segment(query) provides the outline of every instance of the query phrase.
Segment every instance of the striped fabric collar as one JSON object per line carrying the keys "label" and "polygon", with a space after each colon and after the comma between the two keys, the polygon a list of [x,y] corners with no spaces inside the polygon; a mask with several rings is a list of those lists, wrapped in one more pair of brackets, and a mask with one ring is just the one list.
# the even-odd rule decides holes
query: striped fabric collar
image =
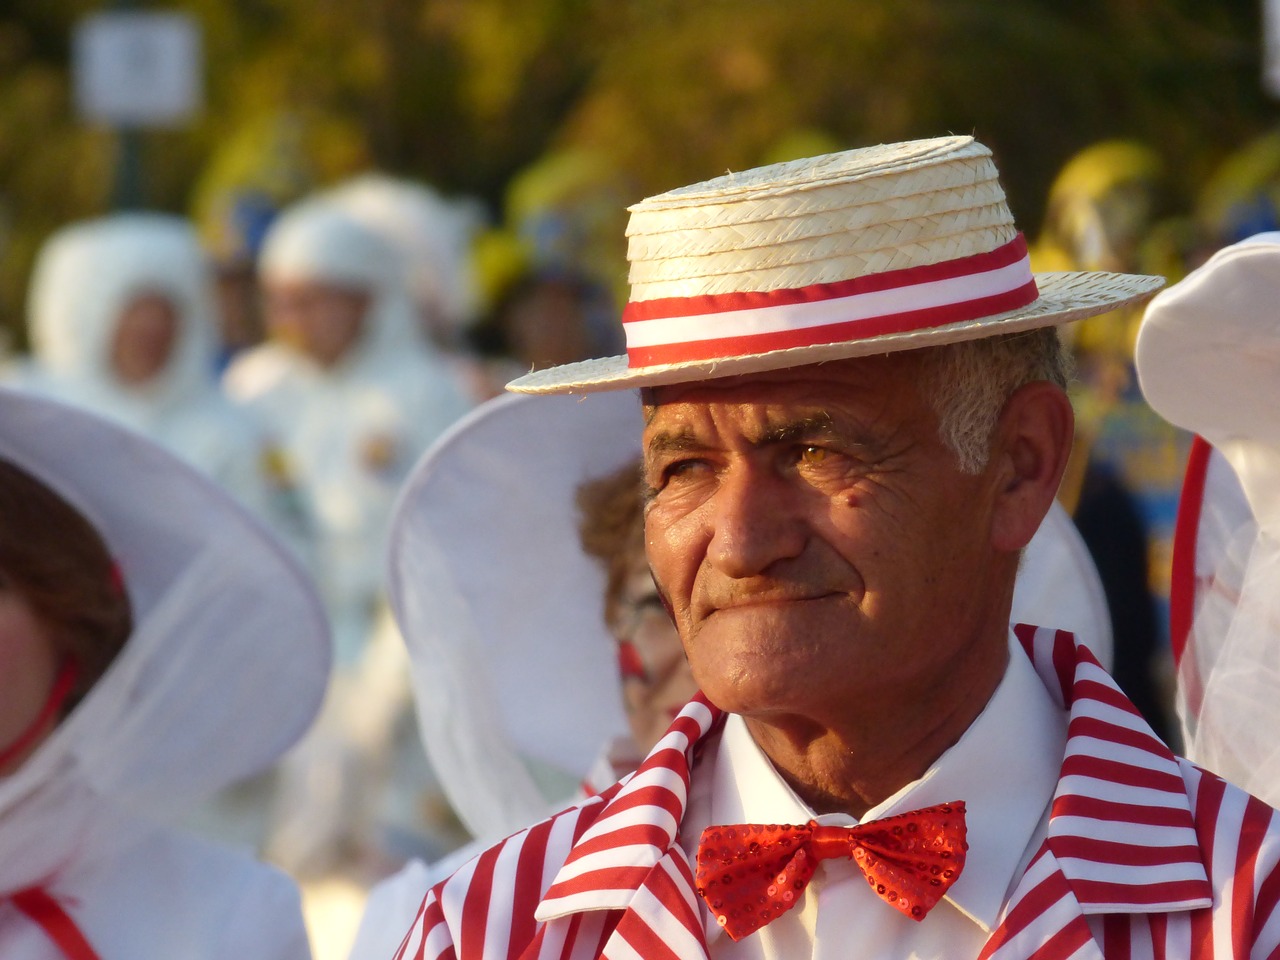
{"label": "striped fabric collar", "polygon": [[1070,709],[1067,746],[1051,810],[1046,843],[1085,913],[1168,912],[1211,906],[1212,894],[1179,761],[1153,731],[1092,654],[1068,632],[1018,625],[1014,629],[1049,691]]}
{"label": "striped fabric collar", "polygon": [[[1017,624],[1014,631],[1054,700],[1070,710],[1067,746],[1051,810],[1046,842],[1084,913],[1170,912],[1211,905],[1212,892],[1201,856],[1189,800],[1177,759],[1152,731],[1087,648],[1068,633]],[[690,774],[698,745],[722,722],[724,714],[699,694],[683,711],[637,771],[619,787],[575,845],[535,913],[540,921],[588,910],[627,909],[659,863],[673,856],[685,859],[676,838],[687,803]]]}
{"label": "striped fabric collar", "polygon": [[724,713],[709,703],[700,692],[682,711],[641,765],[606,802],[603,810],[576,843],[534,915],[540,921],[585,910],[626,908],[660,860],[672,852],[685,859],[675,839],[687,805],[690,774],[698,744],[723,722]]}

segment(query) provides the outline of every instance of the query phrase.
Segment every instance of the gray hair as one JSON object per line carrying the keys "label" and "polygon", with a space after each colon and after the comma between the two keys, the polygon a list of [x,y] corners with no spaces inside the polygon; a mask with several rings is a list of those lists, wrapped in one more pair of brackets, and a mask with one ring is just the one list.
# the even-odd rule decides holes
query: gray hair
{"label": "gray hair", "polygon": [[987,464],[993,431],[1006,402],[1015,390],[1027,383],[1044,380],[1054,383],[1065,390],[1071,375],[1071,361],[1059,338],[1057,328],[1051,326],[1030,331],[958,342],[930,349],[922,371],[921,385],[939,418],[939,432],[944,444],[956,455],[960,471],[970,474],[980,473]]}

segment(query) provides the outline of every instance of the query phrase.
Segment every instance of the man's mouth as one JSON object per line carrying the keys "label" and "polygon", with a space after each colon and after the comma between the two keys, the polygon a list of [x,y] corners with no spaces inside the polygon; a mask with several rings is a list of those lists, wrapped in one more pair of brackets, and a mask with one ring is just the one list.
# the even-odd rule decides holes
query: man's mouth
{"label": "man's mouth", "polygon": [[772,591],[767,593],[738,597],[710,606],[710,614],[756,609],[764,609],[785,607],[794,604],[826,599],[838,595],[833,591]]}

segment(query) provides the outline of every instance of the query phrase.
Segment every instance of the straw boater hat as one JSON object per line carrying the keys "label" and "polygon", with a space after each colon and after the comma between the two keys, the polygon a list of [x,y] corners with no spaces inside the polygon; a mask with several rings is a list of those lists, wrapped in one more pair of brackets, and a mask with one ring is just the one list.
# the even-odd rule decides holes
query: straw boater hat
{"label": "straw boater hat", "polygon": [[1160,277],[1094,272],[1031,273],[1025,240],[1015,227],[988,148],[969,137],[949,137],[876,146],[733,173],[647,199],[632,207],[628,230],[631,296],[622,316],[628,355],[579,362],[530,373],[508,384],[511,391],[527,393],[589,392],[735,375],[941,344],[1054,325],[1095,315],[1150,297],[1165,283]]}

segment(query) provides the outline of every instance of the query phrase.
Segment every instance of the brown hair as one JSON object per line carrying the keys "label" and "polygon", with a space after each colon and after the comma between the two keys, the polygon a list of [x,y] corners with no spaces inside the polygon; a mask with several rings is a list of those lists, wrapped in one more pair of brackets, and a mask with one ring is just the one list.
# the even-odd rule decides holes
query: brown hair
{"label": "brown hair", "polygon": [[576,500],[579,513],[579,537],[585,552],[599,561],[607,573],[604,612],[606,623],[614,623],[618,603],[635,553],[643,549],[643,510],[641,490],[641,462],[638,458],[611,473],[584,483],[577,489]]}
{"label": "brown hair", "polygon": [[78,677],[68,702],[67,711],[81,699],[111,664],[132,631],[132,615],[128,597],[104,539],[82,514],[40,481],[8,460],[0,459],[0,586],[17,591],[31,606],[38,619],[49,629],[57,653],[75,659]]}

